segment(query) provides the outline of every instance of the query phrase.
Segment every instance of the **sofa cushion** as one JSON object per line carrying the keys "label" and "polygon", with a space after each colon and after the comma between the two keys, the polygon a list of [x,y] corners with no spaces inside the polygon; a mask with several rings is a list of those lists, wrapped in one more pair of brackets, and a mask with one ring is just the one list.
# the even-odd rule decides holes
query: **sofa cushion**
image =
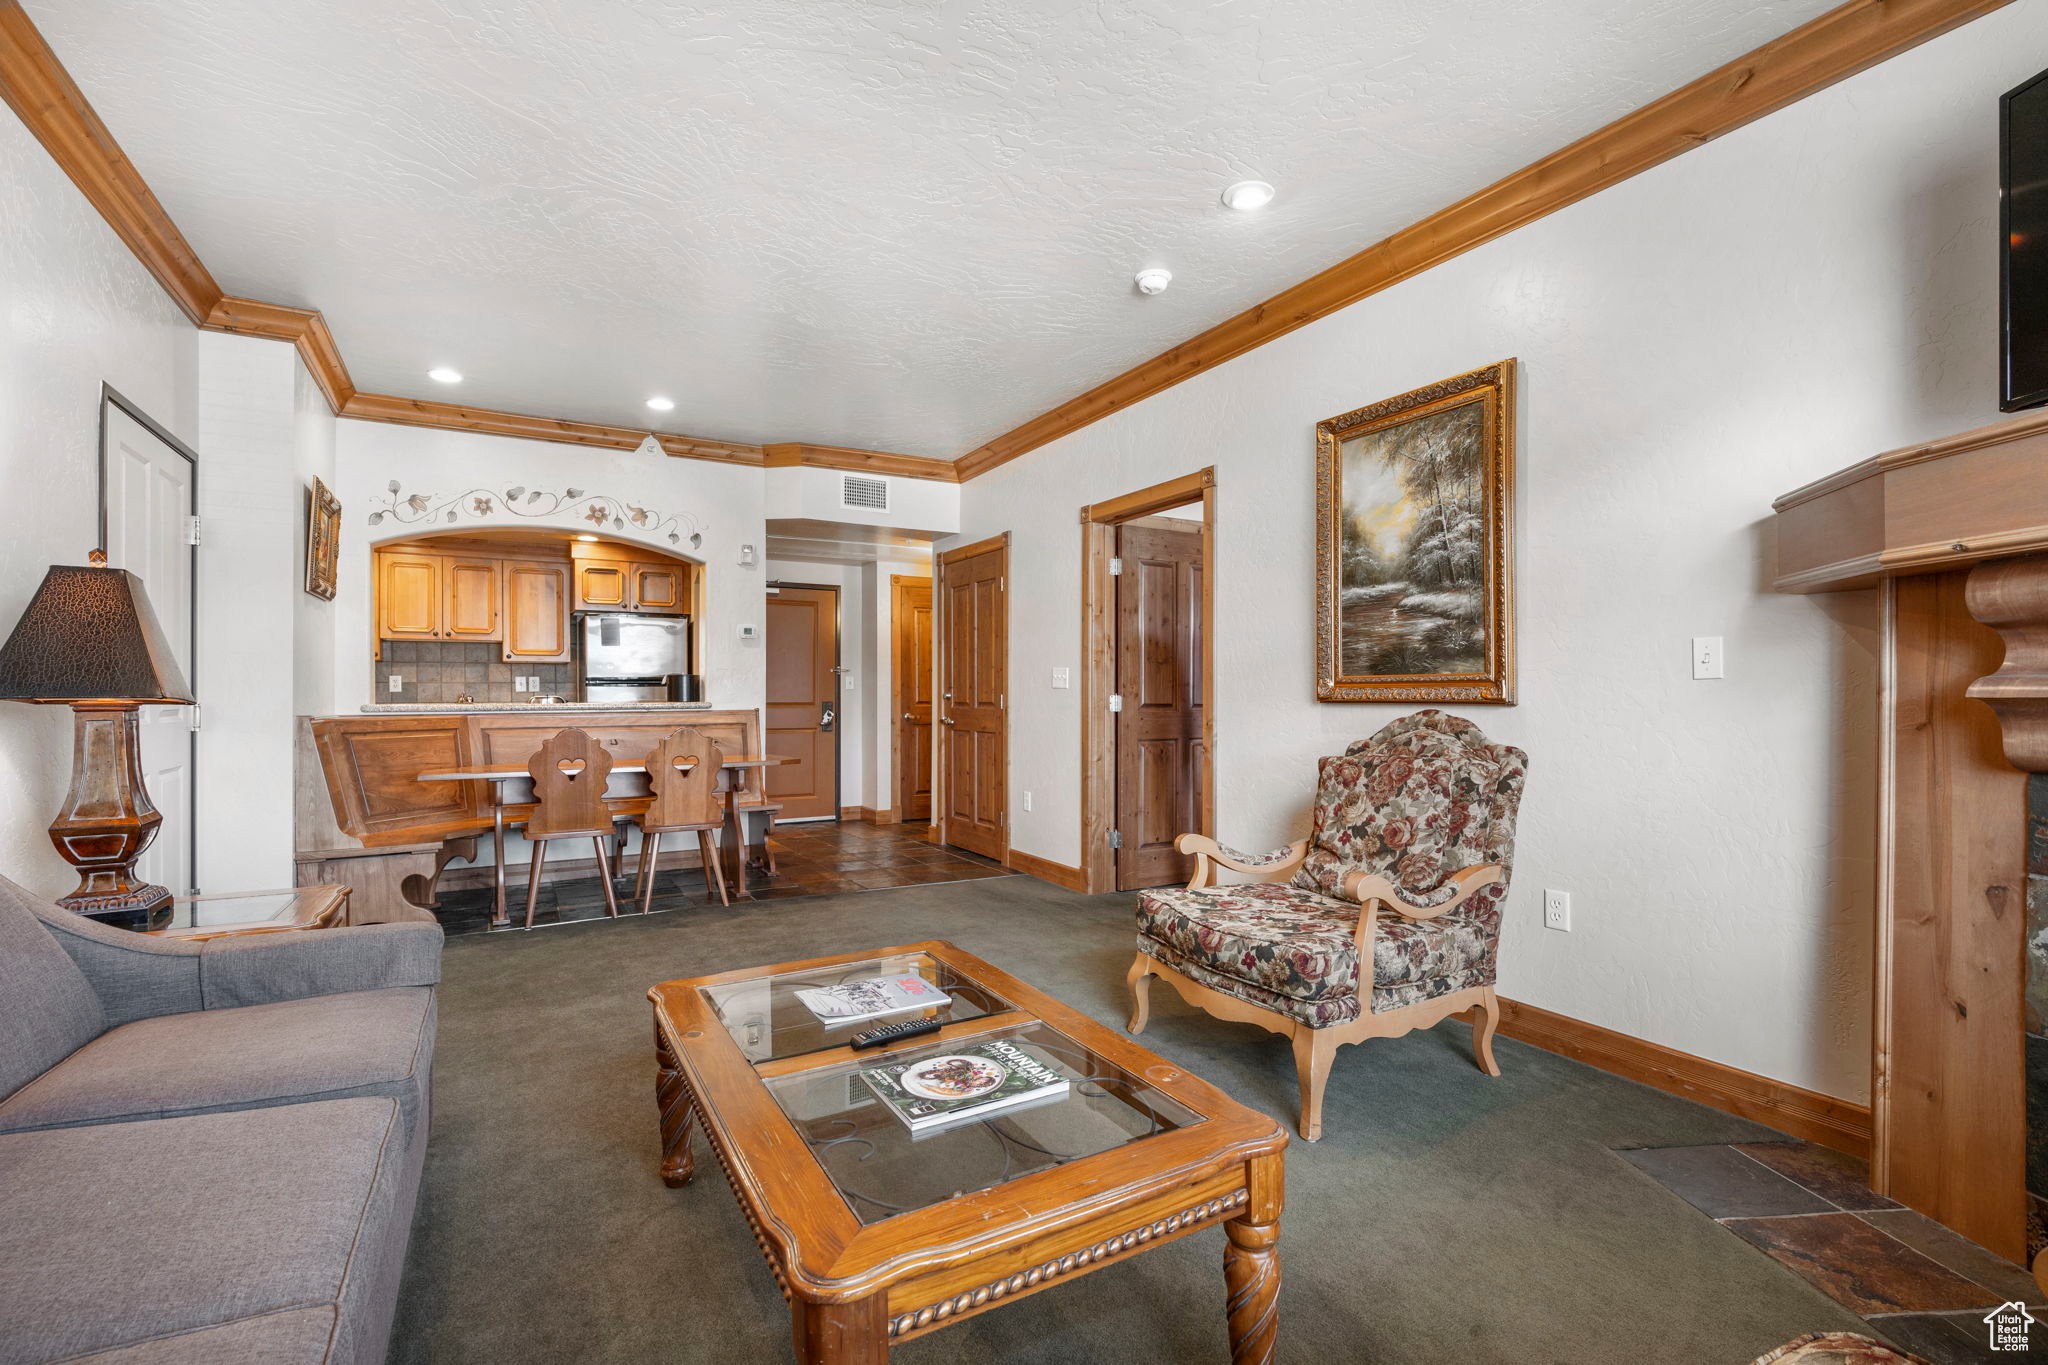
{"label": "sofa cushion", "polygon": [[7,1097],[100,1035],[107,1025],[98,997],[77,965],[44,927],[30,907],[37,900],[13,882],[0,877],[0,1097]]}
{"label": "sofa cushion", "polygon": [[[1139,948],[1166,964],[1201,969],[1188,972],[1202,983],[1322,1027],[1357,1017],[1360,967],[1355,935],[1360,906],[1284,884],[1244,884],[1194,890],[1174,889],[1139,893]],[[1473,986],[1494,982],[1500,910],[1477,897],[1432,920],[1409,921],[1385,910],[1374,921],[1371,1011],[1382,1012]],[[1298,1002],[1315,1008],[1301,1010],[1275,1001]]]}
{"label": "sofa cushion", "polygon": [[104,1033],[0,1104],[0,1132],[116,1122],[369,1095],[389,1096],[400,1101],[410,1131],[420,1123],[435,1029],[434,991],[429,987],[404,987],[142,1019]]}
{"label": "sofa cushion", "polygon": [[70,1365],[270,1365],[274,1362],[319,1362],[325,1360],[328,1345],[335,1332],[337,1312],[333,1305],[271,1313],[221,1325],[176,1333],[73,1358]]}
{"label": "sofa cushion", "polygon": [[[238,1359],[232,1350],[261,1346],[263,1361],[380,1362],[388,1340],[389,1304],[382,1302],[411,1210],[410,1159],[404,1121],[393,1099],[357,1099],[151,1121],[0,1135],[0,1365],[36,1365],[149,1342],[129,1357],[139,1362]],[[325,1310],[330,1331],[316,1336],[304,1321],[263,1324],[252,1320],[296,1310]],[[211,1354],[200,1340],[183,1349],[165,1338],[245,1323],[222,1337],[224,1350]]]}

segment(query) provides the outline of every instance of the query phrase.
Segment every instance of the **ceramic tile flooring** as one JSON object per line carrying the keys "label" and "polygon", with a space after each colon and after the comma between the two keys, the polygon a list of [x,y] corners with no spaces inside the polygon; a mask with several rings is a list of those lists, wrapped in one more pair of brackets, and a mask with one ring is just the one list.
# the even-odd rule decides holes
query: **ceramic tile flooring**
{"label": "ceramic tile flooring", "polygon": [[[1868,1189],[1867,1163],[1818,1145],[1789,1140],[1771,1143],[1626,1150],[1619,1156],[1870,1323],[1871,1333],[1940,1365],[2048,1357],[2048,1301],[2029,1273],[1941,1225]],[[2042,1320],[2027,1351],[1991,1352],[1985,1314],[2015,1299],[2029,1305]]]}
{"label": "ceramic tile flooring", "polygon": [[[927,841],[929,826],[921,824],[876,825],[849,821],[779,824],[771,836],[777,863],[775,877],[750,871],[747,884],[758,901],[769,902],[798,897],[1018,875],[990,859]],[[536,913],[536,927],[605,917],[605,906],[600,883],[594,876],[544,885]],[[449,935],[487,931],[493,892],[485,888],[443,892],[436,914]],[[651,909],[658,912],[718,904],[695,867],[670,871],[665,853]],[[622,914],[635,913],[630,901],[637,860],[629,854],[623,875],[615,884]],[[508,901],[515,925],[523,924],[524,872],[516,870]],[[673,835],[666,843],[674,848],[679,840]]]}

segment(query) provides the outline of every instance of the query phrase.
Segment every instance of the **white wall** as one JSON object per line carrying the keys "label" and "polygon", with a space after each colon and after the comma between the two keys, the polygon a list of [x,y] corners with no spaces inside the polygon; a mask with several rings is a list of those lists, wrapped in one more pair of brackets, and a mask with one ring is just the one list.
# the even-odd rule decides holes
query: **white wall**
{"label": "white wall", "polygon": [[[50,564],[83,564],[97,541],[100,384],[108,382],[188,444],[194,443],[197,425],[194,329],[17,120],[0,114],[0,313],[0,482],[15,513],[0,543],[0,633],[10,632]],[[46,829],[70,785],[70,708],[0,703],[0,874],[53,897],[71,891],[77,878],[50,845]]]}
{"label": "white wall", "polygon": [[883,475],[889,487],[890,506],[886,512],[844,507],[841,500],[843,470],[789,466],[765,470],[766,516],[779,519],[804,519],[892,529],[915,530],[931,536],[956,532],[960,526],[961,491],[959,484]]}
{"label": "white wall", "polygon": [[[1259,848],[1305,833],[1314,760],[1411,708],[1314,703],[1311,691],[1315,421],[1508,356],[1520,357],[1519,706],[1464,713],[1532,756],[1499,984],[1519,1000],[1837,1096],[1866,1098],[1873,860],[1875,606],[1871,593],[1798,598],[1771,594],[1770,499],[1802,482],[1884,449],[1995,420],[1996,100],[2048,53],[2048,6],[2013,6],[1039,450],[964,486],[962,540],[1013,530],[1011,633],[1013,720],[1010,811],[1016,848],[1070,865],[1079,861],[1079,692],[1049,689],[1047,666],[1080,664],[1078,506],[1215,464],[1219,836]],[[1690,681],[1688,636],[1726,637],[1727,679]],[[1574,893],[1572,933],[1540,927],[1541,888]]]}
{"label": "white wall", "polygon": [[[293,631],[294,651],[294,714],[325,715],[335,712],[335,605],[303,591],[308,521],[303,512],[295,519],[294,572],[301,589],[294,597]],[[336,480],[336,419],[317,383],[302,362],[295,364],[293,440],[293,465],[300,498],[305,499],[316,476],[332,490]]]}

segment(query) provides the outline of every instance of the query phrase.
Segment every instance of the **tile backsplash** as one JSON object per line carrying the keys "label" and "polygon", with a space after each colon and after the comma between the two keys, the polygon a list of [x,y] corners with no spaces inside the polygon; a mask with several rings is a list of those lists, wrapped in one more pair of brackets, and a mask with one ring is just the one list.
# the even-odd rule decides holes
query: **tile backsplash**
{"label": "tile backsplash", "polygon": [[[526,701],[533,693],[514,691],[515,675],[539,679],[539,693],[571,696],[574,672],[572,664],[506,663],[497,644],[435,641],[402,641],[382,640],[376,668],[376,703],[395,702],[453,704],[464,698],[477,703]],[[390,679],[396,675],[401,681],[400,691],[390,691]]]}

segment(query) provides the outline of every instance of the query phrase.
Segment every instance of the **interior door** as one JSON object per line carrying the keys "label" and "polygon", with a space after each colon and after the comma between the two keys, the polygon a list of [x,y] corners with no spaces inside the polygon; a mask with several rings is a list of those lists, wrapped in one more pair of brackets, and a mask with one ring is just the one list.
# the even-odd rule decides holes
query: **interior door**
{"label": "interior door", "polygon": [[1198,525],[1182,531],[1149,524],[1118,527],[1119,574],[1116,578],[1116,691],[1122,707],[1116,714],[1117,886],[1120,891],[1186,881],[1193,863],[1173,846],[1180,834],[1200,830],[1200,747],[1203,742],[1201,609],[1202,537]]}
{"label": "interior door", "polygon": [[[130,570],[143,581],[150,604],[189,684],[198,688],[193,659],[195,576],[188,520],[196,511],[196,470],[189,456],[157,436],[111,400],[104,405],[103,489],[106,548],[111,566]],[[152,706],[139,709],[140,757],[145,789],[163,818],[156,837],[137,864],[138,875],[182,897],[192,893],[196,832],[193,816],[196,749],[189,706]]]}
{"label": "interior door", "polygon": [[764,736],[766,752],[798,761],[763,769],[767,798],[784,806],[776,821],[838,818],[838,592],[837,588],[784,586],[766,598],[765,637],[767,679]]}
{"label": "interior door", "polygon": [[1006,579],[1007,541],[987,546],[968,546],[942,557],[939,572],[943,673],[940,702],[940,768],[943,774],[941,836],[943,842],[1000,860],[1006,852],[1007,743],[1006,708],[1007,642]]}
{"label": "interior door", "polygon": [[931,818],[933,699],[933,588],[929,578],[896,575],[892,580],[893,672],[896,703],[896,808],[902,821],[925,821]]}

